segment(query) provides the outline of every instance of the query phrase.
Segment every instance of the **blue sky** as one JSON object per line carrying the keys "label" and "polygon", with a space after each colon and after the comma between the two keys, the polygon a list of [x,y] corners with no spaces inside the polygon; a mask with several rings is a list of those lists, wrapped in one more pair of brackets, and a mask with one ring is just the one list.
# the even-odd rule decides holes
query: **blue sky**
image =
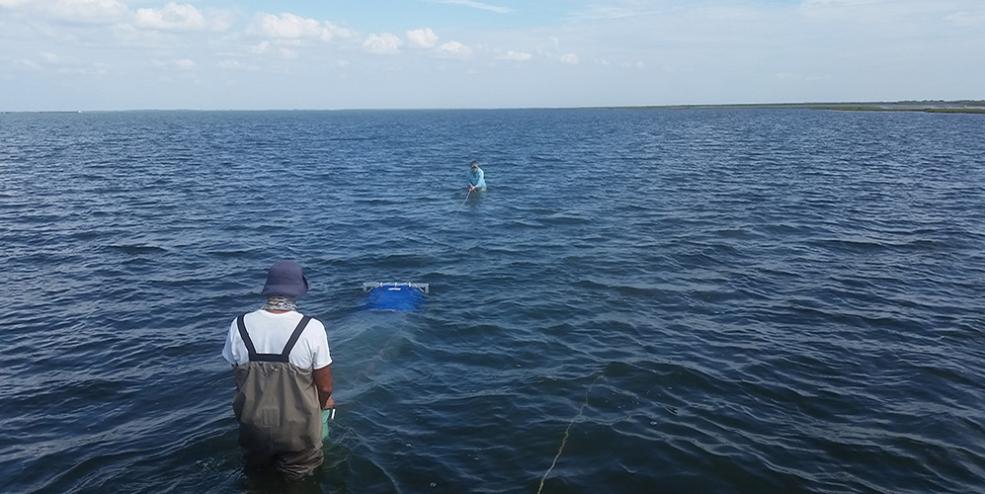
{"label": "blue sky", "polygon": [[0,110],[359,108],[479,108],[924,99],[985,99],[985,0],[543,0],[539,1],[493,0],[316,1],[0,0]]}

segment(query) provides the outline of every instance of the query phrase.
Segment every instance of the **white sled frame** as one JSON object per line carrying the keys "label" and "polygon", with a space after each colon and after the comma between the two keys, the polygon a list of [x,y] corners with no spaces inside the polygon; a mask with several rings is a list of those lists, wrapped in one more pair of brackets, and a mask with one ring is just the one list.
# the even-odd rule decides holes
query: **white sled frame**
{"label": "white sled frame", "polygon": [[399,282],[365,282],[362,286],[364,292],[381,287],[411,287],[423,291],[426,295],[429,294],[429,283]]}

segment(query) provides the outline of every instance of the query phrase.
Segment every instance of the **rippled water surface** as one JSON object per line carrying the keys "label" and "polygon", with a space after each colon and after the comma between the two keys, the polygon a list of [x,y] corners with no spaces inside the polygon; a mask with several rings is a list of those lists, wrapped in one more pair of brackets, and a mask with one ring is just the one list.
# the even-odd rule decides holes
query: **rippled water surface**
{"label": "rippled water surface", "polygon": [[[534,110],[530,111],[0,114],[0,284],[6,311],[0,322],[0,492],[592,492],[803,492],[980,493],[985,481],[985,121],[983,116],[799,111]],[[232,374],[218,353],[232,317],[258,307],[265,268],[281,257],[298,259],[314,286],[301,308],[327,323],[340,406],[325,467],[301,485],[243,473],[231,408]],[[363,311],[364,281],[418,281],[432,284],[426,307],[413,315]],[[490,190],[464,202],[467,162],[481,160]]]}

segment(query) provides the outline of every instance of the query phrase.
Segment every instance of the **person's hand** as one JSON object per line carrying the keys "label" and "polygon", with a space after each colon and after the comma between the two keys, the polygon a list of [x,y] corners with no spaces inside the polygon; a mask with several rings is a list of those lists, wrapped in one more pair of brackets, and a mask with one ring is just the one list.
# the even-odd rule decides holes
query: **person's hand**
{"label": "person's hand", "polygon": [[331,396],[329,396],[323,405],[323,409],[332,409],[336,408],[335,399]]}

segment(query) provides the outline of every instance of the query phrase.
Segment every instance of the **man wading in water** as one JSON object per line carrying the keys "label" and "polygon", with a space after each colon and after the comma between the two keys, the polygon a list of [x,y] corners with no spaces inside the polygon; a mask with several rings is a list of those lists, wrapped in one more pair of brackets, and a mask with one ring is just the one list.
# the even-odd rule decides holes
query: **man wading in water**
{"label": "man wading in water", "polygon": [[471,163],[470,170],[468,174],[468,188],[469,192],[478,191],[485,191],[487,187],[484,178],[484,172],[479,166],[478,161],[473,160]]}
{"label": "man wading in water", "polygon": [[309,474],[322,463],[322,409],[333,409],[331,359],[326,333],[322,323],[296,311],[295,299],[305,294],[309,287],[300,265],[291,261],[281,261],[269,269],[262,295],[268,298],[262,309],[240,316],[233,321],[228,333],[222,355],[234,367],[236,386],[233,408],[240,425],[239,441],[245,452],[245,460],[248,467],[271,465],[288,477],[297,478]]}

